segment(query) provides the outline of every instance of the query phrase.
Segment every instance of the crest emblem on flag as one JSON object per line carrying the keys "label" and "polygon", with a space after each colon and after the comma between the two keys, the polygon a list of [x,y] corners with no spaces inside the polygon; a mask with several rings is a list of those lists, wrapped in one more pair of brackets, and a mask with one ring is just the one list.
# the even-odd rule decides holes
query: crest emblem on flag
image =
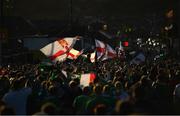
{"label": "crest emblem on flag", "polygon": [[76,42],[76,39],[71,37],[66,38],[68,37],[61,39],[60,39],[53,42],[40,49],[41,53],[42,52],[54,62],[58,61],[62,61],[66,60],[67,56],[67,54],[72,47],[73,47]]}
{"label": "crest emblem on flag", "polygon": [[59,42],[59,43],[63,48],[67,48],[69,44],[68,43],[66,40],[62,39],[57,41]]}

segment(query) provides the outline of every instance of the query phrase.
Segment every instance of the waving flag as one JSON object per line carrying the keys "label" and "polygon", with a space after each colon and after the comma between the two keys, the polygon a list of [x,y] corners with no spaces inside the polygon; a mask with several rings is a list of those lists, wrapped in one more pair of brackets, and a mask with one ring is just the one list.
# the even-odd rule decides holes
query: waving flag
{"label": "waving flag", "polygon": [[77,59],[77,57],[81,55],[83,52],[83,50],[79,51],[72,48],[67,54],[69,56],[66,56],[70,59]]}
{"label": "waving flag", "polygon": [[44,47],[39,50],[42,52],[53,61],[64,61],[66,59],[67,55],[66,53],[73,47],[76,41],[76,38],[65,38],[61,39],[51,43]]}
{"label": "waving flag", "polygon": [[98,40],[95,40],[96,47],[97,55],[97,56],[98,61],[105,53],[106,49],[105,50],[106,46],[103,42],[102,42]]}
{"label": "waving flag", "polygon": [[120,44],[118,51],[118,57],[124,59],[125,57],[125,53],[124,48],[121,44],[121,41]]}
{"label": "waving flag", "polygon": [[112,58],[115,58],[116,56],[116,52],[111,46],[107,44],[106,47],[106,52],[102,59],[102,61],[105,60]]}
{"label": "waving flag", "polygon": [[80,78],[80,85],[83,87],[89,86],[90,83],[94,82],[94,80],[96,77],[94,73],[90,73],[88,74],[82,74]]}
{"label": "waving flag", "polygon": [[93,64],[95,62],[95,58],[96,52],[95,50],[94,52],[90,54],[90,60]]}

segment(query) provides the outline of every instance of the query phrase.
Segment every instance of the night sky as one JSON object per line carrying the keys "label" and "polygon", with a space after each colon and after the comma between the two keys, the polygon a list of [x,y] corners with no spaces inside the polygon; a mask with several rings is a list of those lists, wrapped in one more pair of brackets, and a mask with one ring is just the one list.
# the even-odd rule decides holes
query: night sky
{"label": "night sky", "polygon": [[[110,17],[115,16],[113,17],[132,16],[141,16],[155,13],[159,14],[164,12],[172,6],[172,0],[72,0],[73,2],[73,16],[75,17],[88,16],[101,16]],[[70,7],[69,6],[70,0],[15,0],[13,14],[17,16],[22,16],[26,18],[35,19],[67,19],[69,16]]]}

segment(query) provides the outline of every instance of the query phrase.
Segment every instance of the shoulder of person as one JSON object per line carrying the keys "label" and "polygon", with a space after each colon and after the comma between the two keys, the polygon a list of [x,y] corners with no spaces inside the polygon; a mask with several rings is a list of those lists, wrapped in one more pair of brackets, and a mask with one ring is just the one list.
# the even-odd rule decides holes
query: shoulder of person
{"label": "shoulder of person", "polygon": [[32,89],[28,87],[24,88],[20,91],[27,93],[29,93],[29,95],[32,91]]}

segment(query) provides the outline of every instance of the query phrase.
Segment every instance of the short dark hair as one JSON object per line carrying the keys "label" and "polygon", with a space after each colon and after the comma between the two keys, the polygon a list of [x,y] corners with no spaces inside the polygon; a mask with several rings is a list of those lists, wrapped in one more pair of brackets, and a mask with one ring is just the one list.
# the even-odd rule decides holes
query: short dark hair
{"label": "short dark hair", "polygon": [[21,83],[21,81],[17,79],[13,81],[12,86],[12,90],[18,90],[22,88]]}
{"label": "short dark hair", "polygon": [[102,115],[107,113],[107,106],[103,104],[97,104],[94,109],[95,110],[93,110],[95,115]]}
{"label": "short dark hair", "polygon": [[5,106],[3,106],[0,111],[0,115],[15,115],[15,112],[13,108]]}
{"label": "short dark hair", "polygon": [[41,108],[41,112],[42,110],[43,112],[49,114],[47,115],[51,115],[56,114],[56,106],[52,103],[48,102],[44,104],[43,104]]}

